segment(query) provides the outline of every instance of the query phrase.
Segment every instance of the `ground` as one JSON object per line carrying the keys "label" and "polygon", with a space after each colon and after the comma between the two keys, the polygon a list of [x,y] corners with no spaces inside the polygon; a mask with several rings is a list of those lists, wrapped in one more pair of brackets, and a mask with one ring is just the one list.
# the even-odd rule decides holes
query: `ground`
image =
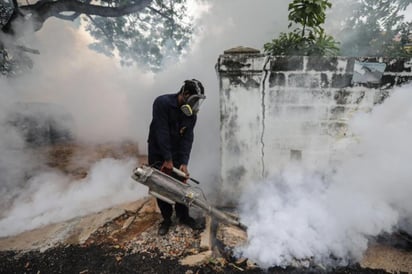
{"label": "ground", "polygon": [[[160,220],[160,214],[153,198],[148,197],[141,200],[105,210],[97,214],[93,214],[58,224],[54,224],[12,237],[0,239],[0,273],[140,273],[281,273],[388,273],[384,270],[372,269],[358,264],[341,268],[327,270],[319,266],[313,266],[297,268],[271,268],[266,271],[257,267],[244,259],[233,258],[227,251],[235,241],[237,234],[231,235],[232,239],[222,239],[221,234],[229,234],[227,226],[216,233],[216,239],[213,244],[205,247],[201,242],[206,233],[193,230],[174,221],[174,225],[166,236],[158,236],[157,231]],[[70,227],[66,234],[62,236],[61,227]],[[387,248],[381,247],[381,253],[388,255]],[[370,262],[376,261],[373,254],[369,254]],[[210,233],[215,234],[210,226],[206,226]],[[393,248],[398,252],[401,250]]]}
{"label": "ground", "polygon": [[[91,245],[93,246],[71,246],[54,248],[43,253],[37,252],[31,252],[19,255],[13,252],[2,252],[0,255],[0,273],[10,274],[15,273],[100,273],[200,273],[214,273],[218,272],[231,273],[327,273],[319,269],[291,269],[273,268],[266,271],[257,268],[253,269],[243,270],[230,265],[224,266],[220,266],[210,263],[197,266],[182,266],[177,259],[164,259],[161,254],[152,253],[141,253],[129,254],[123,250],[107,246]],[[334,269],[332,273],[388,273],[382,270],[363,269],[358,266],[353,266],[344,268]]]}
{"label": "ground", "polygon": [[[300,267],[260,269],[252,262],[245,258],[233,258],[230,251],[236,243],[245,240],[246,233],[236,228],[230,227],[207,218],[205,231],[195,231],[173,220],[174,224],[166,236],[158,236],[157,231],[161,217],[154,198],[147,197],[140,200],[115,206],[93,214],[42,227],[10,237],[0,238],[0,273],[119,273],[258,273],[412,273],[412,250],[410,244],[402,246],[394,245],[394,235],[384,238],[393,240],[377,242],[368,249],[364,259],[360,264],[334,269],[326,269],[318,265]],[[58,146],[47,150],[49,157],[49,164],[76,178],[85,177],[88,166],[98,159],[106,156],[120,158],[126,155],[138,155],[138,150],[134,144],[126,143],[119,146],[104,146],[89,148],[80,145]],[[192,210],[193,214],[198,217],[198,222],[206,219],[200,211]],[[81,161],[73,161],[73,157],[78,160],[81,155],[85,158]],[[75,162],[83,162],[82,166],[77,166]],[[401,243],[411,243],[406,240]]]}

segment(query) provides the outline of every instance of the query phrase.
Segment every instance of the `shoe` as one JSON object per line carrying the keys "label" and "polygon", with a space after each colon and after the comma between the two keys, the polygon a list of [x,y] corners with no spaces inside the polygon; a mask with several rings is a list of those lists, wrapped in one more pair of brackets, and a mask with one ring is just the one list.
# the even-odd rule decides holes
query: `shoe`
{"label": "shoe", "polygon": [[171,221],[169,220],[163,220],[160,225],[158,232],[159,235],[162,236],[167,234],[171,225]]}
{"label": "shoe", "polygon": [[196,222],[192,217],[188,216],[187,217],[180,219],[180,223],[185,225],[193,229],[194,230],[199,230],[203,229],[202,225]]}

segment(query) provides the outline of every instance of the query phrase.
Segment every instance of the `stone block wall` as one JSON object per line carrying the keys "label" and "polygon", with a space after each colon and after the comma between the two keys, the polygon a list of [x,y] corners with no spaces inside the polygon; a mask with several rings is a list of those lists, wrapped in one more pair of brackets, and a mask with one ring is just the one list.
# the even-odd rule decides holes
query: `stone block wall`
{"label": "stone block wall", "polygon": [[[390,95],[394,86],[400,85],[412,79],[412,60],[408,59],[331,57],[332,58],[295,56],[289,57],[267,56],[256,51],[242,48],[242,50],[229,50],[219,57],[216,67],[220,84],[221,140],[221,192],[226,203],[236,203],[242,190],[248,185],[255,184],[282,169],[292,161],[298,161],[310,168],[319,168],[332,162],[337,151],[351,139],[351,134],[348,128],[348,122],[355,113],[360,111],[367,112]],[[354,67],[357,62],[386,65],[385,71],[378,81],[354,82]]]}

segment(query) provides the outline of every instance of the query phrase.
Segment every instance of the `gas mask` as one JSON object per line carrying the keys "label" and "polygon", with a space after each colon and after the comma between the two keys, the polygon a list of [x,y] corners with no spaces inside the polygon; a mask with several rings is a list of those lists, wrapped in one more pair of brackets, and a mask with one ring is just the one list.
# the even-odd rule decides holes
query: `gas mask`
{"label": "gas mask", "polygon": [[[190,80],[186,80],[184,85],[181,90],[183,96],[183,100],[184,100],[183,104],[180,108],[183,113],[187,116],[191,116],[198,113],[201,104],[204,100],[206,97],[204,94],[204,90],[202,85],[198,80],[194,79]],[[190,94],[187,98],[187,92],[189,92],[190,90]]]}
{"label": "gas mask", "polygon": [[201,104],[203,101],[207,97],[202,94],[192,94],[194,95],[190,95],[187,99],[186,98],[183,104],[180,108],[183,113],[187,116],[191,116],[198,113]]}

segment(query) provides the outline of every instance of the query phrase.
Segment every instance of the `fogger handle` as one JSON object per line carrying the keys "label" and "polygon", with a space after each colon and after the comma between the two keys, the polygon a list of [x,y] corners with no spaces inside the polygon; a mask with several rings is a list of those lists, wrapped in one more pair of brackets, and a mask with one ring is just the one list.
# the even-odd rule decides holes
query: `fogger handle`
{"label": "fogger handle", "polygon": [[174,167],[173,168],[173,172],[179,176],[185,178],[187,178],[191,180],[197,184],[199,184],[199,181],[196,180],[187,176],[187,174],[180,170]]}
{"label": "fogger handle", "polygon": [[179,176],[184,178],[188,178],[187,177],[186,173],[185,173],[182,171],[174,167],[173,168],[173,172]]}

